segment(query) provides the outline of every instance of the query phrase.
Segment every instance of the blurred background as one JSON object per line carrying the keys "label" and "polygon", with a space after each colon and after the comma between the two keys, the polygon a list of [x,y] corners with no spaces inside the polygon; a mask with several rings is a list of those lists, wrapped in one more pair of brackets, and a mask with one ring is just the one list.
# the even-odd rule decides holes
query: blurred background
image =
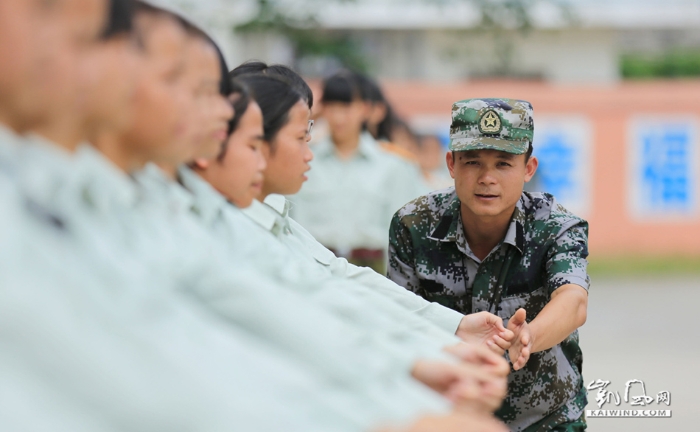
{"label": "blurred background", "polygon": [[591,222],[590,244],[594,266],[600,257],[602,271],[608,271],[606,263],[627,267],[632,256],[644,262],[643,269],[663,262],[663,267],[694,268],[700,261],[700,189],[697,121],[700,114],[700,0],[246,0],[158,0],[162,4],[175,7],[198,21],[220,41],[232,66],[253,59],[293,66],[318,88],[319,80],[345,66],[377,78],[399,117],[405,120],[415,135],[435,135],[446,146],[452,102],[471,97],[507,97],[531,101],[535,109],[535,153],[541,161],[538,176],[529,188],[553,193],[565,206]]}
{"label": "blurred background", "polygon": [[[589,221],[592,285],[588,322],[581,332],[585,361],[584,378],[587,383],[596,379],[611,380],[610,390],[623,392],[626,380],[645,380],[648,393],[671,391],[673,419],[589,419],[591,430],[661,430],[694,429],[693,413],[700,411],[700,381],[692,367],[700,353],[694,342],[694,307],[700,299],[700,0],[159,0],[160,4],[176,8],[200,23],[222,44],[232,67],[250,59],[291,65],[317,89],[322,78],[345,66],[377,78],[397,114],[408,125],[408,147],[426,167],[441,159],[446,148],[452,102],[473,97],[503,97],[529,100],[535,108],[535,155],[541,160],[538,174],[528,188],[553,193],[566,207]],[[438,158],[425,148],[437,148]],[[594,391],[589,408],[595,408]]]}

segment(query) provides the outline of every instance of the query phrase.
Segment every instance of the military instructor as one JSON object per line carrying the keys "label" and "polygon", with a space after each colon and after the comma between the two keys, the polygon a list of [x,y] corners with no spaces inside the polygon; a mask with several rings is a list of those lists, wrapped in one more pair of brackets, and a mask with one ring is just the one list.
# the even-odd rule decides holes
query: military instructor
{"label": "military instructor", "polygon": [[407,204],[394,215],[390,229],[389,266],[388,275],[392,280],[431,301],[438,302],[465,314],[487,311],[497,314],[517,336],[507,354],[513,366],[508,383],[508,395],[497,414],[514,431],[581,431],[586,429],[584,410],[587,401],[582,379],[582,358],[577,330],[586,320],[589,279],[586,268],[588,223],[564,209],[551,194],[523,192],[523,187],[535,174],[539,162],[531,153],[534,128],[532,105],[526,101],[506,99],[469,99],[453,103],[449,153],[445,156],[454,187],[430,193]]}

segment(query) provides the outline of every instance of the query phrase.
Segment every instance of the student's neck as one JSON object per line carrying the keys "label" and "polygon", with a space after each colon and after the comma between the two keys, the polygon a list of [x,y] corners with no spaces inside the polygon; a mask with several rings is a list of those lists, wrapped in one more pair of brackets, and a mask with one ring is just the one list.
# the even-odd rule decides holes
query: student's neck
{"label": "student's neck", "polygon": [[100,133],[90,139],[90,143],[116,166],[126,173],[130,173],[142,167],[144,165],[136,161],[132,153],[122,144],[123,138],[117,134],[109,133]]}
{"label": "student's neck", "polygon": [[16,123],[11,115],[2,107],[0,107],[0,126],[14,132],[18,134],[21,133],[21,129],[14,123]]}
{"label": "student's neck", "polygon": [[505,237],[508,230],[514,209],[510,212],[505,212],[500,215],[489,217],[480,217],[472,214],[462,204],[461,213],[461,217],[465,236],[471,250],[477,258],[481,260],[485,259],[488,255]]}
{"label": "student's neck", "polygon": [[32,132],[46,139],[56,145],[71,153],[75,151],[80,144],[84,141],[87,133],[81,122],[77,119],[64,118],[56,121],[35,127]]}
{"label": "student's neck", "polygon": [[170,180],[175,181],[177,180],[177,174],[178,170],[177,166],[174,166],[170,164],[162,163],[156,163],[156,164]]}
{"label": "student's neck", "polygon": [[333,136],[332,139],[336,152],[341,159],[346,159],[352,157],[356,152],[359,147],[360,143],[361,131],[357,131],[357,133],[350,134],[344,137],[337,137]]}

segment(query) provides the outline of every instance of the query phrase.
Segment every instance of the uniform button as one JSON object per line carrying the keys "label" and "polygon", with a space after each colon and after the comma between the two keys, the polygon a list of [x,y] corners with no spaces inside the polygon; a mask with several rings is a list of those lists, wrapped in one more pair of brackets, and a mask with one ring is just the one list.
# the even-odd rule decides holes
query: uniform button
{"label": "uniform button", "polygon": [[481,312],[481,309],[480,308],[476,308],[475,311],[475,312],[479,313],[477,312]]}

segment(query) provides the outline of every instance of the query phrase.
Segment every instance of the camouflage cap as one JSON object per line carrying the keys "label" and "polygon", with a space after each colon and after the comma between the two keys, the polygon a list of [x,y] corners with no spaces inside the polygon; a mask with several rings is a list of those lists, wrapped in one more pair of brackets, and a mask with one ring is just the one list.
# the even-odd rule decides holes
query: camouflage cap
{"label": "camouflage cap", "polygon": [[492,98],[485,98],[481,99],[468,99],[456,102],[452,107],[452,122],[450,130],[450,142],[449,149],[453,151],[462,151],[486,149],[498,150],[516,154],[525,154],[532,142],[534,129],[532,105],[526,101],[510,99]]}

